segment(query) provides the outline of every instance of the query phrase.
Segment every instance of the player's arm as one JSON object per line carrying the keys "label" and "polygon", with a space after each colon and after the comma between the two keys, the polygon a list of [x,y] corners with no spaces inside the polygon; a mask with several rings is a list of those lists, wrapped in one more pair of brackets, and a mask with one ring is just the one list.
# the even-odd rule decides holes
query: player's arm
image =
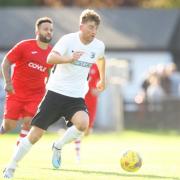
{"label": "player's arm", "polygon": [[61,64],[70,63],[77,60],[82,56],[83,52],[79,51],[73,52],[72,56],[65,56],[59,55],[61,54],[55,51],[50,51],[52,52],[48,55],[47,59],[47,63],[50,64]]}
{"label": "player's arm", "polygon": [[11,62],[5,57],[3,60],[2,65],[1,63],[3,78],[4,78],[5,86],[5,91],[9,93],[13,93],[14,91],[14,89],[12,85],[11,78]]}
{"label": "player's arm", "polygon": [[50,76],[51,70],[53,68],[49,68],[48,71],[48,75],[45,79],[45,84],[47,84]]}
{"label": "player's arm", "polygon": [[98,59],[96,63],[99,71],[100,79],[96,86],[99,91],[103,91],[105,88],[105,58],[103,57],[99,59]]}

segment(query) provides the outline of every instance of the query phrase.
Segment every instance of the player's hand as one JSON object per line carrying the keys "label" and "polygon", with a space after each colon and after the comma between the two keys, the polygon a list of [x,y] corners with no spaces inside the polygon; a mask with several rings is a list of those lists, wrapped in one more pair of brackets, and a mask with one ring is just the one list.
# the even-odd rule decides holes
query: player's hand
{"label": "player's hand", "polygon": [[99,92],[103,91],[105,88],[105,81],[101,80],[97,83],[96,87]]}
{"label": "player's hand", "polygon": [[99,94],[99,90],[98,92],[97,88],[91,88],[90,91],[93,96],[98,96]]}
{"label": "player's hand", "polygon": [[71,58],[72,62],[73,62],[79,59],[80,59],[80,57],[85,53],[82,51],[74,51],[72,55],[72,60]]}
{"label": "player's hand", "polygon": [[9,83],[5,83],[4,88],[7,93],[14,93],[14,89],[13,86],[11,82],[7,82]]}

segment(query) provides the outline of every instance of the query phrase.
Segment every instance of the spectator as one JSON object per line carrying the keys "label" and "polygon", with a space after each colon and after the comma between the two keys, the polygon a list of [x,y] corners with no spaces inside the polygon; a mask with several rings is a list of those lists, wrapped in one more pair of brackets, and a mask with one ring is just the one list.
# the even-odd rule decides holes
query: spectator
{"label": "spectator", "polygon": [[179,97],[180,97],[180,72],[177,71],[177,68],[175,64],[173,62],[171,65],[170,63],[167,67],[167,69],[170,81],[170,92],[171,96],[176,98]]}
{"label": "spectator", "polygon": [[161,103],[163,100],[165,96],[165,93],[160,83],[159,77],[156,75],[152,75],[154,76],[151,76],[149,80],[150,84],[148,88],[147,89],[147,98],[150,105],[150,110],[160,110],[161,108]]}

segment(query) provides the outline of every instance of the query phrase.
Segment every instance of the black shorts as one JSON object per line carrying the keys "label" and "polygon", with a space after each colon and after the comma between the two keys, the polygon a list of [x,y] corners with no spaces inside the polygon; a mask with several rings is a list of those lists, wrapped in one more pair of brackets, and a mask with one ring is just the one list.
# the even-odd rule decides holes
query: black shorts
{"label": "black shorts", "polygon": [[84,111],[88,113],[87,110],[87,106],[86,108],[85,102],[83,98],[75,98],[63,95],[52,91],[47,91],[47,92],[39,107],[37,112],[32,121],[31,125],[34,125],[45,130],[52,124],[58,120],[59,120],[60,117],[64,116],[66,120],[68,120],[70,121],[73,115],[78,111]]}

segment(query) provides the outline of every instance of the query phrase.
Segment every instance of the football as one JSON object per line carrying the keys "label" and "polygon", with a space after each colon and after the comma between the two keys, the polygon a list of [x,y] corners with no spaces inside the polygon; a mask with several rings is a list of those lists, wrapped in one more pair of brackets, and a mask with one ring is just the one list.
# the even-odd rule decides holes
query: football
{"label": "football", "polygon": [[139,170],[141,168],[142,164],[142,159],[139,154],[135,151],[131,150],[127,150],[129,151],[124,152],[121,157],[120,162],[120,164],[123,170],[124,169],[126,171],[131,172],[135,172]]}

